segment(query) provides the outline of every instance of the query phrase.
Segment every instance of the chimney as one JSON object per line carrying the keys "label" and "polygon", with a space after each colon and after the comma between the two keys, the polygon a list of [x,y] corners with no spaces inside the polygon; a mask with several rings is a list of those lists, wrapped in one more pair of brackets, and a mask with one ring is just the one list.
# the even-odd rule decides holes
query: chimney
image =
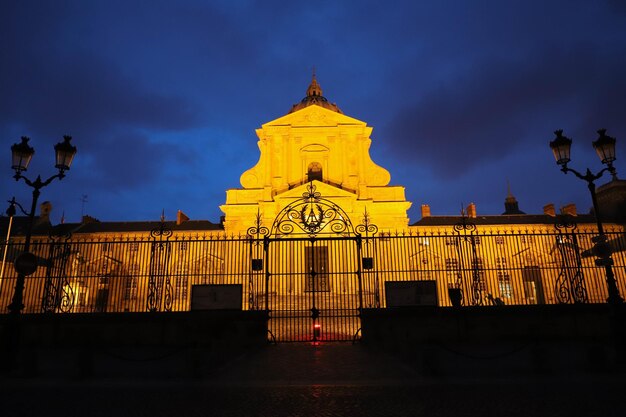
{"label": "chimney", "polygon": [[468,217],[471,218],[476,218],[477,214],[476,213],[476,207],[475,203],[470,203],[467,207],[466,212]]}
{"label": "chimney", "polygon": [[187,221],[190,220],[188,216],[180,210],[178,210],[177,213],[177,218],[176,223],[177,225],[181,225],[182,223]]}
{"label": "chimney", "polygon": [[84,215],[83,214],[81,223],[84,224],[94,223],[98,223],[101,222],[97,219],[91,216],[87,215]]}
{"label": "chimney", "polygon": [[566,205],[561,208],[561,213],[565,215],[576,216],[577,216],[577,214],[576,205],[572,203]]}
{"label": "chimney", "polygon": [[431,216],[431,212],[430,207],[428,204],[422,204],[421,207],[421,214],[422,218],[429,217]]}
{"label": "chimney", "polygon": [[543,208],[544,215],[549,215],[547,216],[555,217],[556,215],[555,207],[553,203],[546,204]]}
{"label": "chimney", "polygon": [[50,215],[52,208],[52,204],[48,201],[44,201],[40,206],[40,213],[38,221],[38,223],[49,223],[50,221]]}

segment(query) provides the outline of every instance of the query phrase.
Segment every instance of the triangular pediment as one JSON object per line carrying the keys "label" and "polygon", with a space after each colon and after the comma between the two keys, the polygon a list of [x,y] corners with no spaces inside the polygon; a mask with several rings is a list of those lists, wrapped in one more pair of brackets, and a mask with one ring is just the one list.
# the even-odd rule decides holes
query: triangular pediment
{"label": "triangular pediment", "polygon": [[529,247],[528,247],[513,254],[513,258],[518,258],[526,265],[539,265],[544,263],[544,259],[552,260],[552,258],[548,252],[543,251],[539,250]]}
{"label": "triangular pediment", "polygon": [[428,248],[422,248],[409,256],[409,259],[413,260],[413,262],[417,262],[413,259],[417,257],[419,258],[434,259],[438,260],[442,258],[440,254]]}
{"label": "triangular pediment", "polygon": [[341,125],[355,125],[366,126],[367,124],[359,120],[316,105],[309,106],[266,123],[261,126],[264,128],[274,126],[309,127],[331,127]]}
{"label": "triangular pediment", "polygon": [[[315,192],[318,192],[322,198],[348,198],[356,200],[357,196],[353,193],[329,184],[328,184],[315,180],[311,182],[315,188]],[[279,194],[274,197],[274,200],[294,200],[301,199],[305,193],[309,192],[309,187],[311,183],[306,183]]]}

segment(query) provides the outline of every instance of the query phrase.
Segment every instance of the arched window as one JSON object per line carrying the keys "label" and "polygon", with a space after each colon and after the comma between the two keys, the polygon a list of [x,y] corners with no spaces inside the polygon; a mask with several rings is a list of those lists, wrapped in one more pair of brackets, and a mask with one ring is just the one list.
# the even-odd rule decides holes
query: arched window
{"label": "arched window", "polygon": [[322,168],[321,164],[317,162],[312,162],[308,167],[308,174],[307,172],[309,182],[314,180],[323,181]]}

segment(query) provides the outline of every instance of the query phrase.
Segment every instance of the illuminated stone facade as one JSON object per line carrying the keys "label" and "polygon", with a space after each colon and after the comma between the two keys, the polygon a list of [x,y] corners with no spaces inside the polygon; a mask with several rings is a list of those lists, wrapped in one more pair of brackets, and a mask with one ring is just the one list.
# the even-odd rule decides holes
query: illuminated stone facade
{"label": "illuminated stone facade", "polygon": [[389,172],[372,161],[369,153],[372,129],[366,123],[342,114],[336,105],[328,103],[314,78],[305,98],[293,107],[289,114],[267,123],[257,130],[260,158],[256,165],[242,174],[240,180],[242,188],[227,190],[226,204],[220,207],[225,214],[224,228],[227,233],[236,235],[243,233],[254,223],[257,213],[261,213],[264,225],[270,226],[281,210],[304,193],[308,182],[313,181],[317,189],[323,196],[336,202],[349,216],[353,224],[361,223],[365,210],[381,230],[406,230],[409,220],[406,212],[412,204],[405,199],[404,186],[389,186],[390,178]]}

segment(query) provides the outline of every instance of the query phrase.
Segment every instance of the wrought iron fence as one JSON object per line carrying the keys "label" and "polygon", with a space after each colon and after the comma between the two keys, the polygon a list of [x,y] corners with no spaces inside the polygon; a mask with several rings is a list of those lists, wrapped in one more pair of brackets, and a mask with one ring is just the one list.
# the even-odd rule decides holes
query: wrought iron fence
{"label": "wrought iron fence", "polygon": [[[386,282],[430,281],[436,289],[435,299],[438,306],[451,306],[450,294],[461,294],[463,305],[510,305],[576,303],[604,303],[607,297],[604,269],[595,266],[592,239],[596,234],[566,229],[549,232],[520,231],[514,232],[451,230],[436,232],[379,233],[375,236],[359,237],[360,251],[345,242],[356,242],[354,237],[283,239],[269,240],[252,236],[230,237],[220,234],[103,239],[58,237],[54,239],[35,239],[32,245],[39,262],[38,270],[26,279],[24,297],[25,313],[188,311],[190,307],[193,286],[205,284],[240,284],[242,288],[242,310],[267,309],[285,312],[285,317],[308,309],[308,295],[319,294],[322,308],[333,310],[387,307]],[[0,286],[1,311],[6,313],[15,285],[16,273],[11,262],[21,250],[21,242],[10,242],[2,247],[8,254]],[[620,293],[626,294],[626,249],[623,232],[608,232],[608,237],[613,249],[614,270]]]}
{"label": "wrought iron fence", "polygon": [[[434,281],[437,289],[437,306],[452,306],[451,292],[461,293],[461,305],[518,305],[574,303],[604,303],[608,297],[604,268],[596,266],[593,251],[595,233],[569,230],[504,232],[494,231],[479,233],[474,230],[460,230],[439,232],[413,233],[378,236],[370,240],[375,255],[373,269],[365,271],[365,275],[375,275],[372,288],[380,293],[376,298],[384,307],[386,298],[384,282],[393,281]],[[624,293],[626,286],[625,241],[621,232],[612,232],[608,236],[613,248],[614,270],[620,291]]]}

